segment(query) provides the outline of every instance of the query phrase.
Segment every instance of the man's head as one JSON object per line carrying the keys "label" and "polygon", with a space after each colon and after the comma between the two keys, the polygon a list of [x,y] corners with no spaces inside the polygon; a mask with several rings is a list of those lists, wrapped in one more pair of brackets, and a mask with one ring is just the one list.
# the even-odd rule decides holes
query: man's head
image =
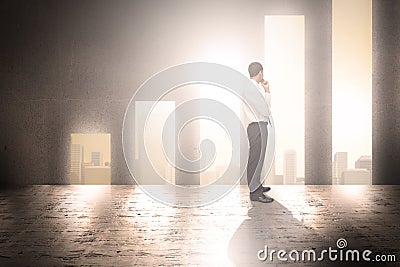
{"label": "man's head", "polygon": [[253,62],[249,65],[248,69],[249,73],[251,79],[253,79],[258,82],[261,82],[263,79],[263,69],[262,65],[258,62]]}

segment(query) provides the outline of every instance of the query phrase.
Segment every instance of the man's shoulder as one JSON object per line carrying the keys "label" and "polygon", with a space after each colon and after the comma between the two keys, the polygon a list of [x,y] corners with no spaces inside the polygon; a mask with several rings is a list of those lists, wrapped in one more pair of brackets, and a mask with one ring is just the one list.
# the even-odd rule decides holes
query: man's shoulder
{"label": "man's shoulder", "polygon": [[251,78],[248,79],[255,85],[258,86],[258,82]]}

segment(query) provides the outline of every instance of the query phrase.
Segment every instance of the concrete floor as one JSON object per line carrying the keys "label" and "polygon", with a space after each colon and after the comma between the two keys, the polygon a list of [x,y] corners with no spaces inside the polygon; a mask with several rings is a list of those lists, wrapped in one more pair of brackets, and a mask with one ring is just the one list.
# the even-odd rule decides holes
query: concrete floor
{"label": "concrete floor", "polygon": [[[327,254],[323,262],[296,261],[279,261],[275,256],[274,260],[259,261],[256,253],[267,245],[270,250],[300,251],[314,249],[317,253],[330,247],[337,249],[336,241],[340,238],[346,239],[347,247],[341,250],[357,249],[361,252],[366,249],[372,250],[371,258],[378,254],[395,255],[398,265],[400,260],[400,210],[398,205],[400,198],[400,186],[273,186],[269,195],[277,199],[272,204],[250,203],[246,186],[238,186],[228,195],[220,201],[207,206],[195,208],[177,208],[158,203],[135,186],[31,186],[22,188],[0,190],[0,266],[148,266],[160,265],[165,266],[230,266],[277,265],[304,266],[349,265],[350,261],[329,261]],[[360,262],[359,266],[395,266],[395,263]]]}

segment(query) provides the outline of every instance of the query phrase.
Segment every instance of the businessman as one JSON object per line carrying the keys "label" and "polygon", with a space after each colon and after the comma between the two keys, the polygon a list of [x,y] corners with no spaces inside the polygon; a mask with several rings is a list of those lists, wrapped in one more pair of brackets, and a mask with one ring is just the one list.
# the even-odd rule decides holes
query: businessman
{"label": "businessman", "polygon": [[258,62],[254,62],[249,65],[248,70],[251,82],[252,82],[258,90],[244,92],[245,98],[248,102],[247,105],[243,105],[243,110],[245,122],[247,125],[247,133],[249,144],[249,151],[247,169],[247,180],[250,191],[250,200],[265,203],[270,203],[274,199],[263,194],[269,191],[271,187],[266,187],[262,186],[260,179],[266,151],[268,135],[268,124],[270,113],[271,97],[269,87],[269,83],[263,79],[263,66]]}

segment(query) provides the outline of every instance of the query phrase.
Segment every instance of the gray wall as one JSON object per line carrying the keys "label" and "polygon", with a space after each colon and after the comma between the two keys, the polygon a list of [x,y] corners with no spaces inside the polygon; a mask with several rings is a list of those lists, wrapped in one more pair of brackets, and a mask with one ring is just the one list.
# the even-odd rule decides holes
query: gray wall
{"label": "gray wall", "polygon": [[112,184],[128,184],[132,182],[123,158],[121,140],[121,130],[124,111],[132,94],[149,76],[169,66],[189,61],[200,60],[197,53],[207,45],[227,46],[231,42],[242,42],[243,51],[239,51],[231,57],[240,55],[246,68],[249,61],[264,60],[264,15],[279,14],[305,14],[306,21],[306,183],[330,184],[331,166],[331,1],[296,0],[286,1],[271,0],[239,1],[182,1],[174,0],[153,1],[2,1],[1,8],[0,28],[1,32],[0,55],[1,96],[0,101],[0,152],[1,184],[69,184],[69,150],[71,133],[111,133]]}
{"label": "gray wall", "polygon": [[400,1],[394,0],[373,0],[373,76],[372,83],[373,93],[372,100],[373,98],[372,138],[372,156],[373,164],[372,169],[373,173],[372,180],[373,184],[400,184]]}

